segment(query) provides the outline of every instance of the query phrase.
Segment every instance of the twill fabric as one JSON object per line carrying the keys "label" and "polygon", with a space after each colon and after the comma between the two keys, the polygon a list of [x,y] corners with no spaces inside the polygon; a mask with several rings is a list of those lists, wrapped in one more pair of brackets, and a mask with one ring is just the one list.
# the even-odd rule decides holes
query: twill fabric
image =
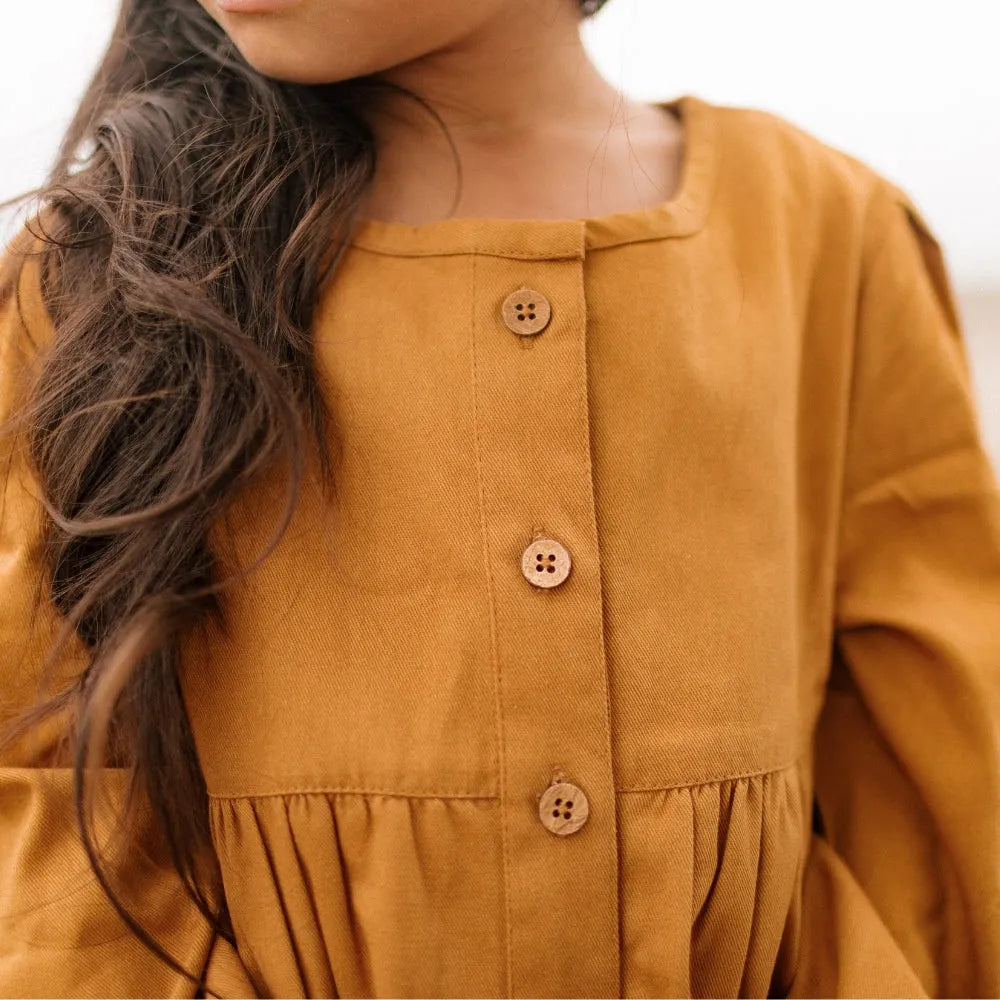
{"label": "twill fabric", "polygon": [[[987,453],[957,304],[940,243],[908,193],[866,164],[768,111],[713,103],[690,94],[662,104],[684,123],[684,165],[677,195],[655,207],[583,219],[454,218],[417,225],[364,219],[322,292],[312,337],[333,443],[335,491],[324,492],[312,450],[295,515],[273,553],[223,599],[227,627],[213,621],[184,638],[181,682],[209,795],[209,819],[236,944],[214,935],[163,858],[132,848],[115,869],[145,925],[219,996],[628,997],[1000,996],[1000,490]],[[91,876],[75,830],[69,762],[58,757],[58,723],[0,760],[0,994],[11,996],[193,996],[193,985],[132,937]],[[0,690],[5,713],[32,703],[44,650],[59,620],[41,574],[41,487],[15,434],[0,455],[8,472],[0,522]],[[0,319],[0,416],[11,414],[54,333],[30,259]],[[221,570],[253,561],[267,544],[285,501],[283,470],[274,470],[222,514],[210,540]],[[585,794],[587,810],[559,832],[560,816],[539,815],[540,796],[558,779]],[[508,296],[523,287],[551,309],[543,329],[518,333]],[[535,586],[521,557],[534,542],[564,558],[556,586]],[[108,832],[126,774],[103,769]],[[70,677],[87,663],[80,646],[59,667]]]}

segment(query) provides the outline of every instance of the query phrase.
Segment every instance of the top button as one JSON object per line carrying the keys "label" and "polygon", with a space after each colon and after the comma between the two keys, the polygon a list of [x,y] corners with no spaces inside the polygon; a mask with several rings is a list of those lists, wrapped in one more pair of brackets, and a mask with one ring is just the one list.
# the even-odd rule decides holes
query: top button
{"label": "top button", "polygon": [[531,335],[539,333],[548,325],[551,314],[551,307],[546,297],[536,290],[523,287],[513,292],[504,300],[501,311],[506,326],[515,333],[523,335]]}

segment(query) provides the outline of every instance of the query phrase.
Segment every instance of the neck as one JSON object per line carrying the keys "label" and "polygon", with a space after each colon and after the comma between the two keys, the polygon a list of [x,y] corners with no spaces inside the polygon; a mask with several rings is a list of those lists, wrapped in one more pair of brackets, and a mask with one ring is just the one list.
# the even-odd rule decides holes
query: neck
{"label": "neck", "polygon": [[[545,6],[543,16],[517,18],[504,11],[485,22],[476,31],[430,53],[380,73],[380,77],[414,92],[430,104],[458,143],[486,144],[550,130],[556,122],[560,128],[606,128],[617,113],[621,114],[624,97],[600,75],[583,47],[576,0]],[[413,100],[395,95],[383,103],[372,124],[380,141],[441,135],[439,124]]]}
{"label": "neck", "polygon": [[632,101],[601,77],[582,45],[577,0],[545,4],[532,0],[546,14],[532,19],[496,16],[447,46],[379,74],[385,79],[419,95],[439,118],[413,99],[392,93],[369,118],[377,146],[377,167],[363,213],[367,217],[415,223],[451,216],[577,217],[651,205],[667,199],[676,186],[681,145],[680,125],[659,109]]}

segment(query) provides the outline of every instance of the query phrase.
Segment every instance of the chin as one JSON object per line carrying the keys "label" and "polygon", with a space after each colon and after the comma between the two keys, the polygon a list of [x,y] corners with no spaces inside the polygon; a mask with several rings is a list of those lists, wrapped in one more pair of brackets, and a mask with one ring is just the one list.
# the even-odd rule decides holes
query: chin
{"label": "chin", "polygon": [[247,61],[259,74],[272,79],[295,84],[309,85],[333,83],[363,75],[363,71],[357,72],[346,70],[338,72],[327,66],[312,66],[300,60],[272,59],[265,57],[254,58],[248,53],[243,53]]}
{"label": "chin", "polygon": [[364,68],[344,67],[332,67],[327,63],[315,65],[299,57],[291,58],[243,51],[244,58],[260,74],[269,78],[296,84],[310,85],[334,83],[363,75],[369,71]]}
{"label": "chin", "polygon": [[379,68],[376,60],[366,60],[360,52],[331,53],[329,46],[311,46],[298,40],[276,38],[273,31],[256,31],[249,27],[242,31],[231,31],[231,37],[246,61],[261,74],[270,78],[298,84],[315,84],[334,83],[374,72]]}

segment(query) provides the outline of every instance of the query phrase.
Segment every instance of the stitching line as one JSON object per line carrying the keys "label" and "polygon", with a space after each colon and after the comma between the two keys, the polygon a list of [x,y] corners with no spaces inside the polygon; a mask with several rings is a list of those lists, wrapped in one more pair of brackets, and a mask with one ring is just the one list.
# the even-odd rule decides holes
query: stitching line
{"label": "stitching line", "polygon": [[[223,800],[251,800],[309,794],[350,794],[407,798],[436,798],[502,801],[502,795],[485,793],[442,791],[401,791],[397,789],[388,789],[361,787],[334,787],[320,786],[287,789],[265,792],[208,792],[209,798]],[[801,765],[803,754],[794,760],[781,765],[730,775],[715,777],[696,778],[692,780],[653,786],[638,786],[614,789],[617,796],[661,792],[689,788],[700,788],[742,781],[757,777],[768,777]],[[18,770],[13,768],[2,768],[0,772]],[[20,769],[34,773],[37,769],[26,768]]]}
{"label": "stitching line", "polygon": [[472,367],[476,465],[479,490],[479,502],[484,564],[486,575],[490,628],[490,645],[495,685],[497,753],[494,759],[499,775],[505,921],[506,990],[507,996],[513,996],[512,981],[513,958],[512,953],[512,919],[509,882],[509,844],[505,790],[504,735],[502,704],[502,666],[498,652],[493,574],[489,548],[485,509],[484,480],[482,464],[479,405],[479,387],[476,344],[476,307],[477,303],[476,272],[477,255],[471,257],[471,291],[470,340]]}

